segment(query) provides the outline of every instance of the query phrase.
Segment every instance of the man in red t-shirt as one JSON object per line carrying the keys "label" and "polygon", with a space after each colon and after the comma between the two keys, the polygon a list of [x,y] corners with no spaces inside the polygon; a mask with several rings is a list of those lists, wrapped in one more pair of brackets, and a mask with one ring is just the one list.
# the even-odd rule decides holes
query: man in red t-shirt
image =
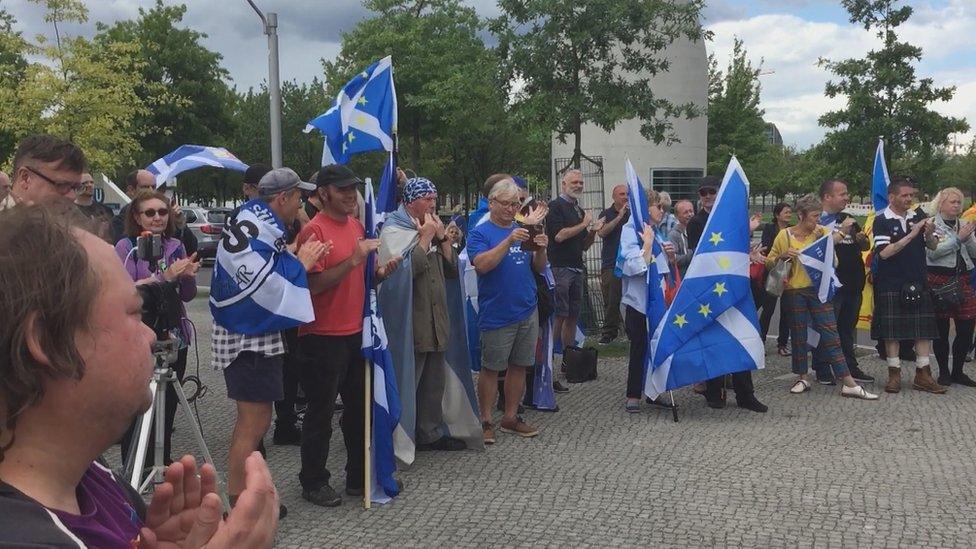
{"label": "man in red t-shirt", "polygon": [[[367,255],[379,248],[379,239],[366,239],[363,225],[353,216],[358,209],[357,187],[362,181],[348,168],[339,164],[323,167],[316,177],[317,195],[324,206],[300,232],[297,241],[299,248],[313,236],[320,242],[332,240],[334,246],[331,252],[308,271],[308,281],[316,320],[299,328],[299,347],[304,358],[302,366],[302,386],[309,400],[303,423],[301,449],[302,468],[299,474],[303,498],[317,505],[331,507],[340,505],[342,499],[330,484],[330,473],[326,466],[329,452],[336,395],[341,394],[344,407],[341,425],[347,453],[345,492],[352,496],[362,496],[364,487],[364,426],[365,366],[362,351],[362,315],[365,297],[365,264]],[[376,269],[377,280],[381,280],[400,263],[399,257]]]}

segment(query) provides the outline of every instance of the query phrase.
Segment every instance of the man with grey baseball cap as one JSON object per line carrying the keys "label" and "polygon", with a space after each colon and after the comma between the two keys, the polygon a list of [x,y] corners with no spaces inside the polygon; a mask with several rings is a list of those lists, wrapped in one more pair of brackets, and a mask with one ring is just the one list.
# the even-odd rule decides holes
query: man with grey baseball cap
{"label": "man with grey baseball cap", "polygon": [[274,169],[265,174],[259,181],[258,185],[259,197],[268,197],[294,189],[311,192],[317,190],[317,185],[302,181],[296,172],[287,167]]}

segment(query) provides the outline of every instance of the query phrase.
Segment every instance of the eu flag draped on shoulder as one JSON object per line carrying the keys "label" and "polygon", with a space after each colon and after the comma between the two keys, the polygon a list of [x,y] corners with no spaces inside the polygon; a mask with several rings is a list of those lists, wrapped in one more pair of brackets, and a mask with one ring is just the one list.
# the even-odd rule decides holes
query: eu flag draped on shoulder
{"label": "eu flag draped on shoulder", "polygon": [[718,193],[714,207],[705,225],[702,237],[675,298],[652,337],[650,347],[651,365],[644,392],[652,398],[663,392],[731,373],[764,368],[764,345],[759,333],[758,320],[749,281],[750,245],[748,198],[749,188],[748,181],[737,160],[733,156]]}
{"label": "eu flag draped on shoulder", "polygon": [[186,171],[202,167],[213,167],[233,170],[243,172],[247,170],[248,165],[242,162],[225,148],[186,144],[179,147],[175,150],[150,164],[146,169],[155,176],[157,188],[169,180]]}
{"label": "eu flag draped on shoulder", "polygon": [[864,252],[865,266],[867,271],[866,276],[866,283],[862,293],[862,301],[857,324],[857,329],[870,329],[873,317],[874,303],[873,283],[870,275],[874,261],[870,250],[874,250],[873,225],[876,215],[884,210],[888,205],[887,191],[890,180],[884,156],[884,140],[879,137],[878,145],[876,151],[872,175],[872,189],[871,193],[873,212],[868,215],[865,222],[864,231],[869,240],[869,251]]}
{"label": "eu flag draped on shoulder", "polygon": [[210,306],[215,322],[224,328],[238,334],[255,335],[288,329],[313,320],[314,316],[305,269],[297,257],[287,251],[284,244],[286,228],[281,219],[259,198],[243,204],[232,226],[226,229],[217,250],[210,292]]}
{"label": "eu flag draped on shoulder", "polygon": [[[376,254],[372,253],[367,256],[365,283],[367,291],[363,314],[363,354],[373,367],[371,461],[374,474],[370,475],[372,483],[370,487],[372,501],[379,503],[387,502],[399,493],[399,487],[393,475],[396,465],[393,443],[393,435],[401,415],[400,400],[392,356],[384,322],[377,303],[377,293],[374,283]],[[367,181],[365,189],[365,222],[366,238],[372,239],[377,238],[377,228],[378,220],[371,183]]]}
{"label": "eu flag draped on shoulder", "polygon": [[[401,416],[392,436],[396,457],[407,464],[413,463],[418,442],[435,442],[424,438],[450,438],[462,440],[467,448],[483,448],[483,434],[477,411],[477,403],[471,374],[464,319],[462,295],[456,261],[436,249],[418,250],[420,239],[419,228],[405,206],[423,195],[405,197],[399,208],[387,215],[379,236],[381,259],[387,254],[391,257],[402,257],[402,265],[382,283],[378,293],[378,303],[382,310],[399,312],[403,320],[388,326],[389,346],[400,392]],[[435,269],[443,269],[443,274],[447,320],[446,348],[442,357],[426,357],[424,380],[418,378],[417,355],[441,353],[417,353],[414,322],[415,280],[429,285],[429,298],[433,304],[441,276],[434,274]],[[415,188],[425,196],[437,191],[428,180],[417,178],[408,181],[404,187],[404,194],[412,193]],[[431,338],[437,338],[437,318],[427,321],[435,323]],[[450,265],[430,266],[431,261],[447,261]],[[430,380],[443,379],[442,389]],[[434,395],[431,391],[441,391],[442,395]],[[424,262],[429,265],[421,272]]]}

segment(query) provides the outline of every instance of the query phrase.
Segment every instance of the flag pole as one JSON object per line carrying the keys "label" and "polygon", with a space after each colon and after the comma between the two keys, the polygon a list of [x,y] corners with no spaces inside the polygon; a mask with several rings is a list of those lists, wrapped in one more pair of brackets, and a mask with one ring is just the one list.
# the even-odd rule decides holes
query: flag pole
{"label": "flag pole", "polygon": [[679,420],[678,414],[673,395],[673,391],[669,389],[669,393],[673,417],[673,422],[677,423]]}
{"label": "flag pole", "polygon": [[372,390],[372,371],[373,365],[372,361],[368,360],[365,363],[365,395],[364,418],[364,475],[363,498],[363,508],[368,511],[371,507],[372,467],[371,444],[371,426],[372,422],[371,418]]}

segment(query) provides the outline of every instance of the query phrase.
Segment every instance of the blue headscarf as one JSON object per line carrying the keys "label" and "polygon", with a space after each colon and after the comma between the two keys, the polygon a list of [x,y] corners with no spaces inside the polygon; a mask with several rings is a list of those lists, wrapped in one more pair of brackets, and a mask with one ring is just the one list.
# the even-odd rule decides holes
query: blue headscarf
{"label": "blue headscarf", "polygon": [[403,203],[406,204],[430,194],[437,194],[436,188],[432,182],[426,178],[416,177],[407,180],[403,188]]}

